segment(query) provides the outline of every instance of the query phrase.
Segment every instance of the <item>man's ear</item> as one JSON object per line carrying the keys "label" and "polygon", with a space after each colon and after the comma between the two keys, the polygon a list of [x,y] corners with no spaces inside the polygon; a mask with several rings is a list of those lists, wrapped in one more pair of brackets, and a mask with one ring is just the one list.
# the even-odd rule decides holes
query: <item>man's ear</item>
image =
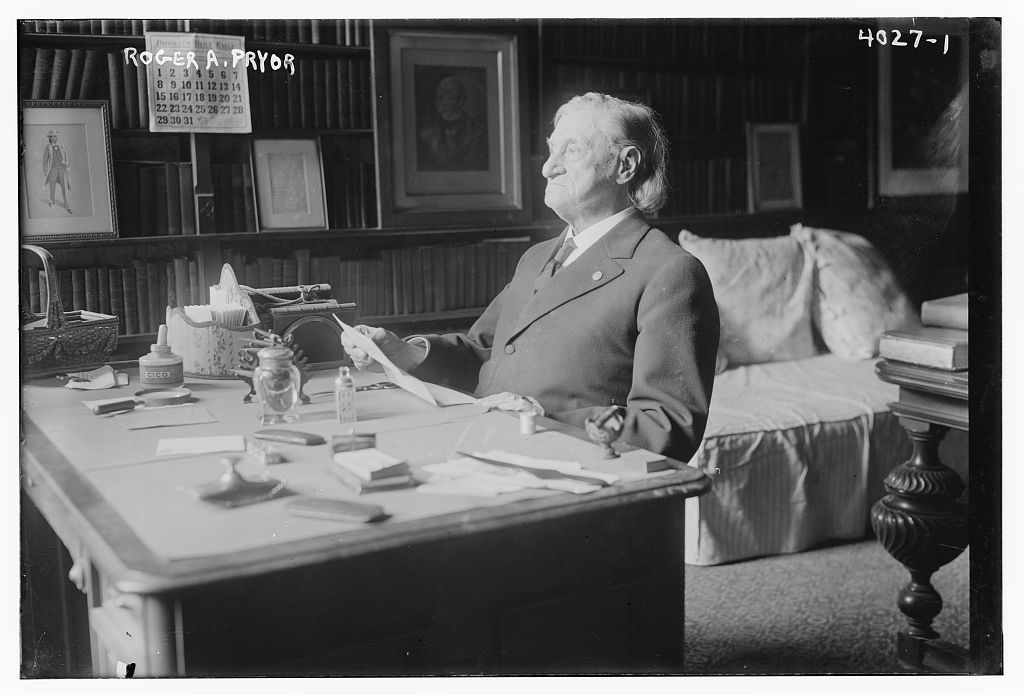
{"label": "man's ear", "polygon": [[632,145],[626,147],[621,150],[618,156],[618,163],[616,171],[616,182],[620,184],[624,184],[628,182],[637,174],[641,158],[641,153],[637,147]]}

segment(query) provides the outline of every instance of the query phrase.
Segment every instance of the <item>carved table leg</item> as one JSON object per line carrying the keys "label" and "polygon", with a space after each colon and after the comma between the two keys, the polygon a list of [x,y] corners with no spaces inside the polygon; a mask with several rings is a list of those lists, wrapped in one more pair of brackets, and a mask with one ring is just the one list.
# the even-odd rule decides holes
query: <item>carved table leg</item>
{"label": "carved table leg", "polygon": [[938,446],[947,431],[947,427],[901,418],[900,422],[913,441],[913,455],[909,460],[892,470],[885,480],[886,495],[873,506],[871,517],[872,528],[883,547],[910,572],[911,580],[899,594],[898,604],[908,623],[897,635],[898,659],[903,666],[916,670],[965,671],[964,650],[954,645],[938,641],[939,635],[932,627],[932,622],[942,609],[942,598],[930,583],[931,574],[961,554],[968,544],[966,513],[958,501],[965,487],[958,475],[939,461]]}

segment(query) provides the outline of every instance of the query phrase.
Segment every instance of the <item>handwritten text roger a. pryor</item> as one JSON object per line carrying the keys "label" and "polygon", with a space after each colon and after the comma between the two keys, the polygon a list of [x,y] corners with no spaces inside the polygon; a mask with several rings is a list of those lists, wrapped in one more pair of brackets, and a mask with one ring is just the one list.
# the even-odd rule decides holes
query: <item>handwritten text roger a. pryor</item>
{"label": "handwritten text roger a. pryor", "polygon": [[[227,67],[236,68],[240,66],[261,72],[285,69],[290,74],[295,74],[294,56],[287,52],[283,57],[262,51],[245,51],[241,49],[230,49],[230,58],[220,58],[214,49],[206,50],[204,69],[208,70],[214,67]],[[200,70],[195,51],[173,51],[169,53],[163,49],[152,52],[139,50],[133,47],[127,47],[123,49],[125,64],[131,63],[136,66],[153,64],[162,65],[169,63],[181,67]]]}

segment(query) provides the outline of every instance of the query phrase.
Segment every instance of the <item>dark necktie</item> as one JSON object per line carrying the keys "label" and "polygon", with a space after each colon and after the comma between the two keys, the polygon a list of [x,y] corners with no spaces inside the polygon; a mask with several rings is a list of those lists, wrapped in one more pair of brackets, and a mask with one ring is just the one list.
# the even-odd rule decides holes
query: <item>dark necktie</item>
{"label": "dark necktie", "polygon": [[541,291],[546,287],[553,277],[564,264],[569,255],[577,248],[575,243],[572,237],[567,237],[556,253],[545,265],[535,281],[533,287],[534,293]]}

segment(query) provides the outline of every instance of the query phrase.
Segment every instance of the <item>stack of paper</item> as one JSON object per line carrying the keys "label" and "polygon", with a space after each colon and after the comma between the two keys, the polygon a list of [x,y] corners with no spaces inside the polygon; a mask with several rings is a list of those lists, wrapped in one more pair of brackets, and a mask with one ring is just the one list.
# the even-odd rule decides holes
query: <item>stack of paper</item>
{"label": "stack of paper", "polygon": [[334,464],[331,469],[340,480],[357,492],[365,492],[410,486],[414,482],[407,462],[396,458],[376,448],[365,448],[360,450],[336,452],[333,456]]}
{"label": "stack of paper", "polygon": [[[542,460],[495,450],[476,455],[460,457],[441,463],[427,465],[422,468],[429,478],[417,488],[418,492],[432,494],[449,494],[490,497],[527,489],[548,489],[579,494],[583,494],[595,491],[618,480],[618,476],[584,469],[576,462]],[[574,478],[569,476],[587,477],[596,482],[590,482]],[[483,458],[490,459],[493,463],[484,462]]]}

